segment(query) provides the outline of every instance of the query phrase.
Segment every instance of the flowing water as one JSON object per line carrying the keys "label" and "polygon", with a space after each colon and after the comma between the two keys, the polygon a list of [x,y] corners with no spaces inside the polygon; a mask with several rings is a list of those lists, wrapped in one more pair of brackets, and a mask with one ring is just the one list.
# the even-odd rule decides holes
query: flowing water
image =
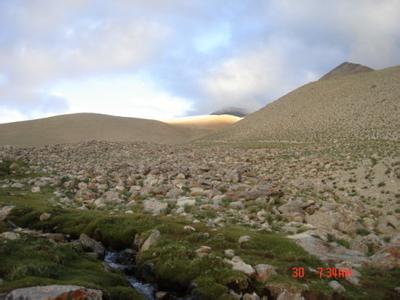
{"label": "flowing water", "polygon": [[132,287],[139,293],[149,300],[155,300],[154,294],[156,290],[155,285],[144,283],[139,280],[135,277],[129,274],[129,271],[133,269],[134,265],[132,264],[123,264],[119,263],[121,256],[121,252],[115,252],[107,251],[104,260],[111,268],[123,271],[126,275],[126,277]]}

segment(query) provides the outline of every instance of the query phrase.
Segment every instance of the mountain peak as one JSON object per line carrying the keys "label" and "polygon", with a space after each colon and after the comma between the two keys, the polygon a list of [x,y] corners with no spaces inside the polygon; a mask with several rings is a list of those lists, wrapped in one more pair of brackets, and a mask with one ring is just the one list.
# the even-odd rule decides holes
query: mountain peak
{"label": "mountain peak", "polygon": [[320,78],[322,79],[321,80],[329,79],[358,73],[374,71],[374,69],[370,68],[370,67],[359,64],[348,62],[344,62],[333,69]]}

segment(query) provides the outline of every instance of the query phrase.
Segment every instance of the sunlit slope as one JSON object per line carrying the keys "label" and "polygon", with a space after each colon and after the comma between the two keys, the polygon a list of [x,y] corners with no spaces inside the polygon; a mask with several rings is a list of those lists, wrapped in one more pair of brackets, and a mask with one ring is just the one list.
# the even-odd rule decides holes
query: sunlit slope
{"label": "sunlit slope", "polygon": [[174,119],[165,121],[167,123],[177,126],[187,128],[210,129],[210,130],[219,129],[235,123],[241,120],[242,118],[236,116],[230,115],[200,115],[202,116],[197,116],[181,118]]}
{"label": "sunlit slope", "polygon": [[335,77],[331,79],[321,80],[307,84],[293,91],[229,127],[207,137],[208,140],[229,141],[269,141],[273,140],[298,141],[329,141],[333,139],[347,138],[358,139],[400,139],[400,67],[393,67],[381,70],[366,72],[350,75]]}
{"label": "sunlit slope", "polygon": [[0,124],[0,145],[33,146],[61,143],[72,143],[90,140],[117,141],[122,141],[126,142],[137,141],[151,142],[172,144],[185,142],[199,135],[199,131],[184,128],[180,128],[158,121],[153,120],[119,117],[96,114],[82,113],[78,114],[62,115],[48,118],[4,124]]}

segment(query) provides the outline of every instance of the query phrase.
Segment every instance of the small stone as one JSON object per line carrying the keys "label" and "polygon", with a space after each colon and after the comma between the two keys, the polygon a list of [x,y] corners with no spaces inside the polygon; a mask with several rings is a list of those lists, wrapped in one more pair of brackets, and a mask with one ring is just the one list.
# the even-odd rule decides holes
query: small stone
{"label": "small stone", "polygon": [[276,275],[276,269],[274,266],[266,264],[259,264],[255,266],[256,274],[256,279],[261,282],[263,282],[269,279],[272,275]]}
{"label": "small stone", "polygon": [[88,249],[96,253],[97,257],[102,258],[104,257],[105,253],[105,249],[103,245],[99,242],[91,238],[87,235],[83,233],[80,236],[79,241],[84,249]]}
{"label": "small stone", "polygon": [[40,186],[34,186],[31,188],[31,192],[34,193],[39,193],[41,190]]}
{"label": "small stone", "polygon": [[203,257],[208,255],[211,251],[211,247],[207,246],[199,246],[201,247],[196,250],[196,253],[198,257]]}
{"label": "small stone", "polygon": [[241,271],[242,272],[249,276],[251,276],[255,274],[255,272],[254,268],[250,265],[245,263],[240,257],[236,256],[234,256],[231,260],[225,259],[223,260],[227,263],[231,265],[233,270]]}
{"label": "small stone", "polygon": [[248,293],[244,294],[242,299],[245,300],[260,300],[260,297],[255,293],[251,294]]}
{"label": "small stone", "polygon": [[184,230],[188,232],[194,232],[197,230],[195,228],[189,225],[185,225],[187,226],[184,226]]}
{"label": "small stone", "polygon": [[14,207],[15,206],[5,206],[0,209],[0,222],[4,221],[11,212]]}
{"label": "small stone", "polygon": [[13,188],[20,189],[24,187],[24,184],[18,182],[13,184],[12,183],[11,188]]}
{"label": "small stone", "polygon": [[155,294],[155,298],[159,300],[166,299],[168,297],[168,293],[164,291],[157,291]]}
{"label": "small stone", "polygon": [[150,213],[157,215],[158,214],[165,212],[168,206],[168,203],[162,202],[155,199],[148,199],[143,202],[144,211]]}
{"label": "small stone", "polygon": [[233,249],[226,249],[224,252],[225,256],[229,258],[233,258],[235,255],[235,253]]}
{"label": "small stone", "polygon": [[243,236],[241,236],[238,240],[239,244],[242,244],[250,241],[251,239],[251,237],[247,235]]}
{"label": "small stone", "polygon": [[81,182],[78,184],[78,188],[81,190],[86,190],[88,186],[87,183],[83,182]]}
{"label": "small stone", "polygon": [[42,221],[45,221],[49,219],[50,219],[51,215],[50,213],[42,213],[39,218],[41,222]]}
{"label": "small stone", "polygon": [[341,294],[345,292],[346,291],[344,287],[337,281],[333,280],[334,281],[330,281],[328,284],[335,292]]}
{"label": "small stone", "polygon": [[20,238],[20,234],[13,232],[4,232],[0,234],[0,238],[8,240],[16,240]]}
{"label": "small stone", "polygon": [[196,200],[194,199],[192,199],[187,197],[183,197],[178,199],[176,204],[178,207],[193,206],[196,204]]}

